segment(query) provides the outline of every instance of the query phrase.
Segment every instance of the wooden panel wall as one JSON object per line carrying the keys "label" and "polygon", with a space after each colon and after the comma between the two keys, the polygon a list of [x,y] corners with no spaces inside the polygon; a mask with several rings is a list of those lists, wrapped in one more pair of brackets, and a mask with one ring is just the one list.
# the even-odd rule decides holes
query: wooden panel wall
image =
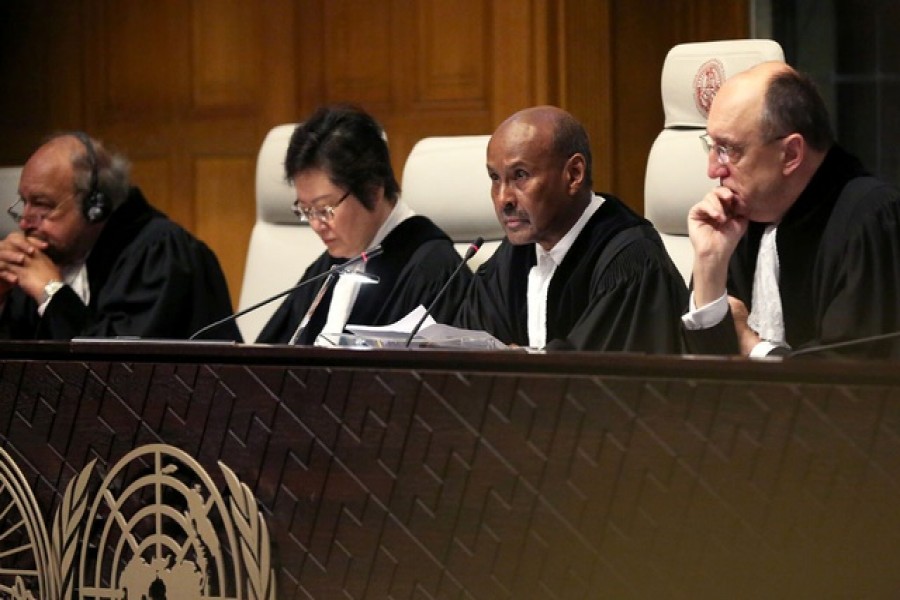
{"label": "wooden panel wall", "polygon": [[548,102],[566,107],[586,124],[594,142],[597,188],[617,193],[638,210],[642,207],[643,169],[649,147],[662,124],[658,77],[666,50],[677,42],[745,36],[749,30],[747,0],[725,3],[708,0],[665,0],[651,5],[623,0],[384,0],[268,0],[263,5],[234,0],[35,0],[0,3],[0,75],[6,93],[0,95],[0,163],[21,164],[42,137],[53,130],[81,128],[128,154],[133,162],[133,177],[155,204],[211,245],[222,261],[235,301],[239,293],[246,247],[254,217],[255,154],[266,132],[275,124],[300,120],[322,102],[352,101],[372,112],[387,128],[398,178],[412,144],[424,136],[490,132],[506,115],[526,106]]}

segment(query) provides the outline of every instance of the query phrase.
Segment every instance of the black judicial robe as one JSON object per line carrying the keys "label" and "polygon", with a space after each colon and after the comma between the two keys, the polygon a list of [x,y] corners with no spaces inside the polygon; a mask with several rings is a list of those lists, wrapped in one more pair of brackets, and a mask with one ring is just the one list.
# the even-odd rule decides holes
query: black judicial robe
{"label": "black judicial robe", "polygon": [[[133,336],[147,338],[186,339],[201,327],[233,313],[226,282],[215,254],[202,242],[148,204],[138,188],[133,187],[124,203],[113,212],[91,251],[86,263],[90,294],[87,307],[68,285],[55,294],[40,318],[35,301],[17,287],[11,291],[0,317],[0,338],[67,340],[76,337],[100,337]],[[209,331],[203,338],[240,340],[240,333],[233,322]]]}
{"label": "black judicial robe", "polygon": [[[560,349],[677,353],[681,351],[680,316],[687,301],[687,291],[683,280],[667,253],[657,232],[649,222],[637,215],[615,197],[604,194],[605,202],[588,221],[552,277],[549,287],[547,305],[547,349]],[[515,246],[505,239],[492,257],[479,268],[455,321],[459,327],[485,330],[507,344],[528,345],[527,314],[527,283],[529,271],[536,262],[534,244]]]}
{"label": "black judicial robe", "polygon": [[[422,216],[413,216],[403,221],[386,236],[381,244],[383,253],[370,259],[365,272],[379,277],[379,283],[361,285],[347,323],[375,326],[387,325],[400,319],[420,305],[427,307],[461,261],[449,237],[430,220]],[[289,342],[325,279],[320,279],[291,293],[270,319],[258,336],[257,343],[284,344]],[[452,317],[471,277],[471,271],[464,266],[431,312],[437,321],[445,322]],[[312,344],[326,323],[333,285],[323,298],[300,340],[299,344]],[[333,258],[326,252],[307,268],[300,281],[320,275],[347,260]]]}
{"label": "black judicial robe", "polygon": [[[796,350],[900,330],[900,190],[868,175],[858,160],[836,145],[831,149],[806,188],[785,215],[777,229],[776,244],[780,266],[779,285],[787,343]],[[730,261],[728,291],[752,309],[752,289],[760,241],[766,224],[751,223]],[[733,354],[738,352],[738,344],[730,312],[723,322],[708,330],[684,331],[688,348],[695,353]],[[900,357],[900,340],[848,347],[838,352],[848,355]]]}

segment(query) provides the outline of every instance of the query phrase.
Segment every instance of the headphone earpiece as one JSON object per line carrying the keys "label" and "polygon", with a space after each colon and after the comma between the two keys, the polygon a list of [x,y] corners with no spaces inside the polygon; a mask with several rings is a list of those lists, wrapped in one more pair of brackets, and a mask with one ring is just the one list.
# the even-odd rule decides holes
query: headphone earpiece
{"label": "headphone earpiece", "polygon": [[111,204],[105,195],[98,188],[98,163],[95,148],[89,136],[83,132],[73,132],[73,136],[80,140],[87,152],[90,169],[90,177],[89,188],[82,201],[82,214],[89,223],[98,223],[108,218],[112,211]]}

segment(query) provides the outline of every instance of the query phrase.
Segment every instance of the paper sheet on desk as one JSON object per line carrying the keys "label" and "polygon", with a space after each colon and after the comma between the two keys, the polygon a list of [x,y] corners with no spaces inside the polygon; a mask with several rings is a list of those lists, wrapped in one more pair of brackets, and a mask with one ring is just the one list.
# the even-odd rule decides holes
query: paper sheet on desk
{"label": "paper sheet on desk", "polygon": [[[458,328],[438,323],[429,315],[425,320],[413,340],[416,347],[446,347],[480,349],[507,349],[505,344],[488,333],[481,331]],[[384,326],[369,326],[348,324],[345,328],[361,339],[374,341],[376,346],[405,346],[405,342],[409,335],[425,313],[425,308],[420,305],[397,322]]]}

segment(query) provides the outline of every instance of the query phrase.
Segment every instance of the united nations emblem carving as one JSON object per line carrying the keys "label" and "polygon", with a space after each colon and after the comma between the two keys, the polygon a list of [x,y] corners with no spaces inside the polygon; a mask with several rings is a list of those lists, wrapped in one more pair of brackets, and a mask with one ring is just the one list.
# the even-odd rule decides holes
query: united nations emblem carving
{"label": "united nations emblem carving", "polygon": [[723,63],[717,59],[712,59],[702,64],[695,75],[693,84],[695,104],[698,110],[704,118],[707,118],[714,98],[719,89],[725,80],[725,71]]}
{"label": "united nations emblem carving", "polygon": [[113,465],[92,497],[87,490],[96,461],[92,461],[69,483],[53,522],[52,538],[48,536],[34,498],[12,460],[0,448],[0,478],[8,491],[10,509],[20,515],[28,541],[20,546],[33,556],[34,571],[15,573],[0,568],[0,597],[22,600],[29,598],[130,598],[146,599],[215,598],[225,600],[264,600],[275,599],[275,581],[270,558],[270,541],[265,521],[250,490],[224,464],[219,464],[228,493],[225,497],[202,466],[183,451],[167,445],[151,444],[134,450]]}

